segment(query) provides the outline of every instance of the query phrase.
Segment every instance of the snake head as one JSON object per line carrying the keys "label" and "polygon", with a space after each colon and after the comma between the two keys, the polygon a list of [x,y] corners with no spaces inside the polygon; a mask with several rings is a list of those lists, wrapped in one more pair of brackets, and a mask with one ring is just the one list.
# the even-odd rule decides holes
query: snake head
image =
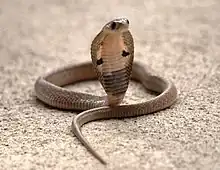
{"label": "snake head", "polygon": [[116,19],[115,19],[109,22],[103,27],[103,31],[105,31],[107,33],[113,33],[118,32],[122,33],[123,32],[128,31],[129,25],[129,20],[125,18],[118,18]]}

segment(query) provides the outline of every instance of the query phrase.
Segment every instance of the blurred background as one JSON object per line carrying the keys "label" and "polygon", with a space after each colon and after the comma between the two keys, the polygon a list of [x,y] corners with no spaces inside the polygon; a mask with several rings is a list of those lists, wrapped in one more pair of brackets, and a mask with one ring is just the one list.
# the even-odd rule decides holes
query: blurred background
{"label": "blurred background", "polygon": [[[93,39],[105,23],[117,17],[127,17],[130,22],[130,29],[133,35],[135,43],[135,59],[146,63],[163,76],[169,78],[176,84],[179,94],[178,102],[170,109],[152,115],[131,119],[94,122],[85,126],[83,132],[92,145],[110,162],[109,169],[220,169],[220,110],[220,12],[220,0],[214,0],[122,0],[111,0],[107,1],[97,0],[12,0],[0,0],[0,128],[1,132],[0,147],[0,169],[77,169],[81,168],[88,169],[104,169],[101,165],[81,146],[70,130],[71,121],[75,114],[46,107],[36,100],[34,89],[34,83],[36,79],[47,71],[72,63],[78,63],[90,60],[90,46]],[[128,88],[127,102],[138,102],[146,96],[140,88],[135,85]],[[78,90],[99,94],[100,87],[87,85],[77,86]]]}

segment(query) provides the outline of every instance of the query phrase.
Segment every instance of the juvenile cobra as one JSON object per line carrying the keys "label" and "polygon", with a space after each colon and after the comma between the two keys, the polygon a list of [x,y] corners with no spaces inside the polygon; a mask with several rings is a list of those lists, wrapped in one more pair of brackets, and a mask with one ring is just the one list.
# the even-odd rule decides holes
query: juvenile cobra
{"label": "juvenile cobra", "polygon": [[[101,163],[106,164],[104,160],[90,145],[86,139],[82,136],[81,129],[82,125],[95,120],[101,119],[120,118],[138,116],[158,111],[166,108],[170,106],[175,102],[177,95],[177,91],[175,86],[172,82],[167,80],[148,71],[146,65],[140,62],[133,62],[134,50],[133,38],[129,30],[129,21],[125,18],[119,18],[108,22],[94,39],[91,46],[91,53],[92,63],[88,62],[76,65],[72,65],[64,67],[49,73],[44,76],[38,78],[35,85],[36,96],[42,101],[52,106],[63,109],[86,110],[75,117],[72,123],[72,131],[80,141],[94,157],[96,157]],[[159,95],[152,99],[138,104],[119,105],[123,99],[128,86],[130,77],[135,80],[140,82],[147,89],[159,93]],[[97,79],[97,76],[108,96],[98,96],[72,91],[61,87],[63,86],[85,80]]]}

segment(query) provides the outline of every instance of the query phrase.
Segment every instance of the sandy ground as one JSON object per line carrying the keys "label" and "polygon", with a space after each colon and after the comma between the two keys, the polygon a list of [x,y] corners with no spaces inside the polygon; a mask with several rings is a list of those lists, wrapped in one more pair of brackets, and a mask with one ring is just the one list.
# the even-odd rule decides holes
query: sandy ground
{"label": "sandy ground", "polygon": [[[220,169],[220,18],[220,0],[215,0],[158,0],[134,1],[130,0],[122,1],[114,0],[108,1],[98,0],[94,1],[84,0],[40,0],[36,1],[32,0],[0,0],[0,7],[0,146],[0,169],[78,169],[112,169],[119,170],[124,169],[129,170],[156,169]],[[90,60],[89,50],[91,41],[107,21],[120,16],[126,16],[130,21],[135,43],[135,60],[143,61],[163,76],[171,79],[176,85],[178,89],[178,100],[172,107],[154,114],[133,118],[118,120],[106,120],[89,123],[83,127],[83,133],[92,145],[108,162],[107,166],[102,165],[88,153],[71,132],[70,125],[76,112],[58,110],[47,106],[36,100],[34,89],[34,83],[37,77],[52,69],[71,63],[78,63]],[[154,96],[147,95],[140,85],[132,83],[126,96],[126,102],[133,103],[145,100]],[[90,93],[103,94],[101,87],[97,81],[80,83],[70,88]]]}

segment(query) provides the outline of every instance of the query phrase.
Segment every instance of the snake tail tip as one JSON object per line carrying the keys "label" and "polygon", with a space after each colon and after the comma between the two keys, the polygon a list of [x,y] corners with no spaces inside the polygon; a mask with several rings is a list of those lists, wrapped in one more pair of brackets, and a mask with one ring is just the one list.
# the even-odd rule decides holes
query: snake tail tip
{"label": "snake tail tip", "polygon": [[101,159],[99,160],[103,165],[107,165],[107,162],[105,160]]}

